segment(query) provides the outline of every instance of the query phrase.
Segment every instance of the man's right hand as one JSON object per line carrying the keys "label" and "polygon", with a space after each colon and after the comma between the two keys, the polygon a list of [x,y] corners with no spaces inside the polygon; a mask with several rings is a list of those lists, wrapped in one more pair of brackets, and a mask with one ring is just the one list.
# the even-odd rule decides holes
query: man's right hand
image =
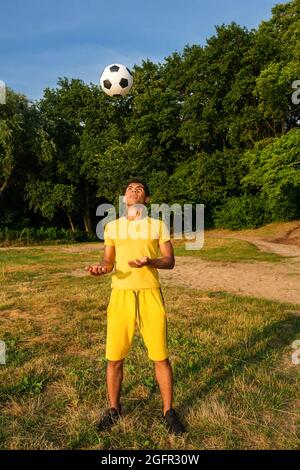
{"label": "man's right hand", "polygon": [[96,275],[98,276],[109,273],[110,271],[108,266],[106,265],[99,264],[95,265],[92,265],[85,268],[85,270],[89,272],[92,275]]}

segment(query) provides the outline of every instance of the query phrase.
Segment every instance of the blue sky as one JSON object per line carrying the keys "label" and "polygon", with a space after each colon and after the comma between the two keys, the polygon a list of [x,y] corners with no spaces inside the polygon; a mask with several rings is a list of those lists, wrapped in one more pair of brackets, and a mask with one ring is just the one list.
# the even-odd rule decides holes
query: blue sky
{"label": "blue sky", "polygon": [[55,87],[58,77],[80,78],[87,82],[98,83],[103,67],[113,62],[122,63],[130,67],[146,58],[159,62],[176,50],[181,51],[186,44],[203,44],[214,32],[214,26],[233,21],[250,29],[257,27],[262,20],[270,19],[272,7],[277,3],[285,3],[285,0],[150,0],[83,0],[8,0],[0,3],[0,79],[6,82],[9,87],[25,94],[32,99],[40,99],[46,86]]}

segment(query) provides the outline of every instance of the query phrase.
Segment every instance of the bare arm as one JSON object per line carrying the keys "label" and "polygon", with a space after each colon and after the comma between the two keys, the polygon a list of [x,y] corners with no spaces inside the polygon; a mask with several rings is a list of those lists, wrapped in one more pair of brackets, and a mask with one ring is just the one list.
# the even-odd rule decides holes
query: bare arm
{"label": "bare arm", "polygon": [[110,273],[113,269],[115,261],[115,248],[114,246],[110,246],[104,245],[104,254],[102,262],[96,265],[89,266],[85,269],[88,271],[93,275],[100,275]]}
{"label": "bare arm", "polygon": [[150,259],[150,258],[146,256],[139,259],[131,260],[128,263],[130,267],[140,268],[144,266],[148,266],[153,267],[159,269],[173,269],[175,265],[175,260],[173,247],[170,241],[159,244],[162,257],[154,259]]}
{"label": "bare arm", "polygon": [[175,265],[175,260],[173,248],[171,241],[170,241],[159,244],[162,257],[154,259],[149,259],[149,266],[154,267],[160,269],[173,269]]}

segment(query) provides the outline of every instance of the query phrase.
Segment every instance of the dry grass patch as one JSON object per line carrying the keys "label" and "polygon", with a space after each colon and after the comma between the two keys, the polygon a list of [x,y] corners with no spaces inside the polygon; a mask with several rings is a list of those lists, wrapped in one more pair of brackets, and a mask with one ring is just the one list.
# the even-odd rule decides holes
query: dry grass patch
{"label": "dry grass patch", "polygon": [[[121,423],[108,433],[98,434],[95,425],[107,404],[105,369],[106,308],[110,292],[110,277],[74,276],[60,274],[74,270],[79,256],[77,252],[64,252],[58,246],[52,253],[54,267],[56,255],[60,272],[45,275],[49,252],[39,253],[40,273],[33,271],[28,257],[28,271],[22,271],[22,275],[35,274],[29,279],[20,281],[17,276],[6,278],[2,283],[0,314],[0,338],[7,343],[7,364],[0,367],[0,449],[211,449],[299,448],[299,370],[289,365],[292,341],[299,338],[300,317],[290,312],[299,312],[295,306],[225,294],[164,285],[163,292],[167,307],[170,357],[173,366],[175,382],[174,404],[187,425],[188,433],[183,437],[169,436],[161,420],[161,403],[159,391],[155,382],[153,364],[149,360],[138,332],[125,364],[122,400],[124,415]],[[93,255],[87,251],[86,259],[82,258],[79,264],[90,263]],[[25,266],[15,254],[14,263]],[[26,250],[20,250],[20,257],[27,256]],[[34,265],[34,250],[30,249]]]}

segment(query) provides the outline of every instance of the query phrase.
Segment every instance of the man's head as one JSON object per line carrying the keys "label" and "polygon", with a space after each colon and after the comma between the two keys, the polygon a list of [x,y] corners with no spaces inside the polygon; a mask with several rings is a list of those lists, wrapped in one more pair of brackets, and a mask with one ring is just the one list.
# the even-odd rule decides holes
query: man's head
{"label": "man's head", "polygon": [[126,204],[128,205],[141,204],[145,204],[149,202],[149,198],[150,194],[148,186],[146,182],[139,178],[131,178],[126,182],[123,193],[126,198]]}

